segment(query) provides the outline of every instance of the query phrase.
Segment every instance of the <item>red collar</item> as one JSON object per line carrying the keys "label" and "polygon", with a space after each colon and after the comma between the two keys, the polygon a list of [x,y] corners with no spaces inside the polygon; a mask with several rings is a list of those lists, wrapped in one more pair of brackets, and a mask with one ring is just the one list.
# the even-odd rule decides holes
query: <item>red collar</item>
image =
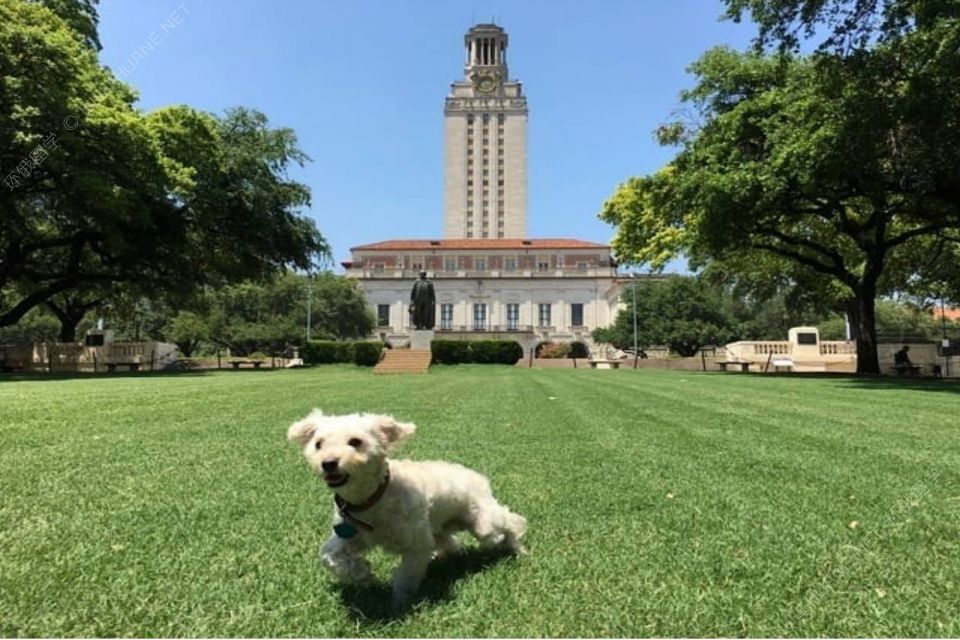
{"label": "red collar", "polygon": [[349,503],[338,494],[334,495],[335,504],[341,517],[355,524],[368,531],[372,531],[373,527],[367,523],[356,518],[353,514],[367,510],[376,504],[383,496],[388,486],[390,479],[389,469],[385,478],[372,495],[362,503],[358,505]]}

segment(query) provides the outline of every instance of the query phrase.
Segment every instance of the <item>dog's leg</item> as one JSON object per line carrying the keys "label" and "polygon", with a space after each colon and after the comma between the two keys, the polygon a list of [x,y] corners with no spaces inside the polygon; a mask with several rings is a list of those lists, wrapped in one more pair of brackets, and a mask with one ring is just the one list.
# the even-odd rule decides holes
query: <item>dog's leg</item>
{"label": "dog's leg", "polygon": [[344,539],[334,535],[323,546],[320,551],[321,560],[339,581],[350,584],[361,584],[369,582],[372,578],[372,572],[369,562],[360,555],[365,550],[367,545],[362,541],[360,535],[350,539]]}
{"label": "dog's leg", "polygon": [[446,557],[459,553],[461,546],[454,533],[448,532],[444,532],[435,536],[436,542],[436,557]]}
{"label": "dog's leg", "polygon": [[526,530],[526,520],[492,499],[477,506],[475,510],[469,527],[470,531],[482,545],[505,548],[518,555],[526,554],[526,550],[520,541]]}
{"label": "dog's leg", "polygon": [[393,585],[393,605],[395,609],[401,610],[407,608],[411,602],[425,574],[428,565],[433,556],[432,545],[430,549],[407,552],[403,555],[401,563],[394,576]]}

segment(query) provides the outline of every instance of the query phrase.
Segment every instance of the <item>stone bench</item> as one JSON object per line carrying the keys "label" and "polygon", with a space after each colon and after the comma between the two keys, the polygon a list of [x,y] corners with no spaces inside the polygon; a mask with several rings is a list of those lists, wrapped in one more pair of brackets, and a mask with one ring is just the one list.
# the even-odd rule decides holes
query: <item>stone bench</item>
{"label": "stone bench", "polygon": [[617,369],[620,367],[621,361],[619,360],[589,360],[591,368],[598,369]]}
{"label": "stone bench", "polygon": [[130,371],[139,371],[142,363],[134,361],[119,361],[117,362],[105,362],[104,364],[107,368],[108,372],[115,372],[118,367],[126,367]]}
{"label": "stone bench", "polygon": [[242,365],[251,365],[254,369],[258,369],[265,363],[261,360],[231,360],[230,363],[234,369],[240,369]]}
{"label": "stone bench", "polygon": [[741,372],[749,372],[752,362],[728,361],[722,361],[716,363],[720,368],[724,372],[728,371],[728,367],[734,370],[739,368]]}

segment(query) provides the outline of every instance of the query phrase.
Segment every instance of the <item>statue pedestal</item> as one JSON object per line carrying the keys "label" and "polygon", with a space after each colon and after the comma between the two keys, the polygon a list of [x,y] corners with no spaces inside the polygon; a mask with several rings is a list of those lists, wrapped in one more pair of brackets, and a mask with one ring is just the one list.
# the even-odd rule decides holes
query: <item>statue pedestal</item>
{"label": "statue pedestal", "polygon": [[434,337],[434,330],[421,330],[411,329],[410,332],[411,339],[410,348],[418,350],[430,350],[431,346],[430,345]]}

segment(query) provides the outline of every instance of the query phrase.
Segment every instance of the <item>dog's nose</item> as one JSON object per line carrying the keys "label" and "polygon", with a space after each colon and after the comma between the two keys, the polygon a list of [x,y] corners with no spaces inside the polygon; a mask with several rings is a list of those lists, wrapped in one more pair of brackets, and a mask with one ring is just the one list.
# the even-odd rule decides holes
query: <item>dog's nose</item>
{"label": "dog's nose", "polygon": [[327,472],[333,472],[337,471],[338,467],[338,459],[327,459],[322,462],[322,469]]}

